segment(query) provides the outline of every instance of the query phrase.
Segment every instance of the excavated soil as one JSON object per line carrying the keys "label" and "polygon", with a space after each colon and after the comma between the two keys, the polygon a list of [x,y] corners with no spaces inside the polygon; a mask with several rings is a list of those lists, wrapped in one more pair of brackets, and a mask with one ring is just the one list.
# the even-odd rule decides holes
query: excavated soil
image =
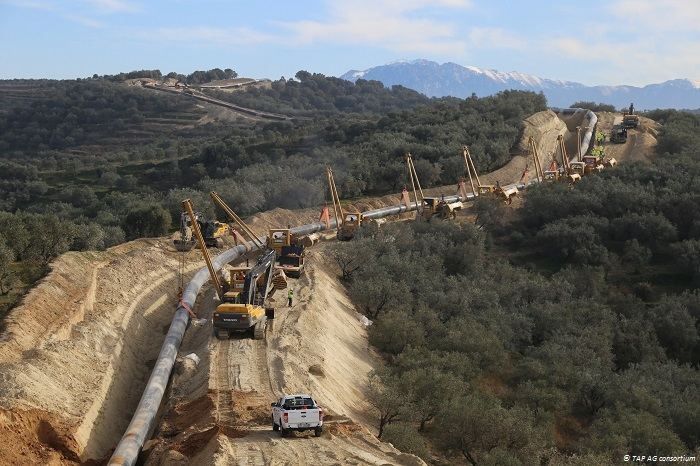
{"label": "excavated soil", "polygon": [[[419,458],[396,451],[390,444],[381,443],[369,432],[377,425],[363,394],[367,373],[377,365],[377,356],[368,346],[365,326],[339,284],[326,256],[327,245],[321,244],[310,249],[305,277],[292,282],[297,300],[291,308],[279,307],[266,341],[256,341],[242,335],[228,340],[204,339],[189,334],[188,347],[180,353],[195,352],[201,359],[198,369],[186,377],[178,376],[173,383],[173,391],[180,394],[169,399],[167,412],[147,453],[146,464],[242,465],[255,464],[424,464]],[[308,432],[283,439],[270,427],[270,403],[283,393],[311,392],[327,413],[326,432],[318,439]],[[212,330],[209,326],[196,329],[195,333],[211,335]],[[209,380],[206,393],[201,384],[201,380]],[[210,308],[204,314],[211,313],[215,303],[208,300]],[[180,390],[183,385],[193,387],[192,391]]]}
{"label": "excavated soil", "polygon": [[621,124],[623,116],[617,113],[602,112],[597,114],[598,118],[598,130],[602,131],[606,134],[607,138],[604,144],[605,148],[606,157],[614,157],[618,162],[623,161],[635,161],[648,162],[652,160],[655,153],[658,135],[661,125],[657,122],[645,117],[640,117],[640,125],[634,129],[628,129],[628,136],[627,141],[623,144],[612,143],[609,139],[611,130],[614,125]]}
{"label": "excavated soil", "polygon": [[[139,399],[177,302],[178,258],[167,240],[138,240],[101,252],[67,253],[52,263],[52,270],[8,317],[6,330],[0,340],[0,431],[17,440],[0,446],[0,464],[14,464],[12,451],[25,451],[28,458],[57,462],[96,459],[108,454],[122,434]],[[187,280],[193,271],[201,267],[199,257],[191,254],[186,264]]]}
{"label": "excavated soil", "polygon": [[[311,248],[309,275],[295,282],[298,303],[290,309],[281,308],[267,344],[246,338],[218,341],[212,338],[210,324],[191,326],[185,336],[163,419],[154,440],[146,446],[150,464],[212,464],[344,463],[371,464],[412,464],[420,461],[376,440],[367,428],[375,425],[362,394],[366,374],[377,360],[368,347],[365,330],[323,256],[324,244]],[[177,303],[179,253],[174,251],[170,239],[145,239],[127,243],[102,252],[67,253],[52,262],[51,271],[7,317],[5,331],[0,337],[0,450],[0,464],[66,464],[103,458],[111,452],[128,424],[161,345]],[[282,438],[275,437],[264,422],[270,401],[284,392],[310,391],[332,415],[323,438]],[[521,149],[531,134],[539,142],[544,166],[559,133],[571,138],[568,126],[551,111],[536,114],[526,120]],[[319,209],[291,210],[276,209],[256,215],[247,221],[259,235],[269,228],[318,222]],[[507,184],[519,181],[528,162],[521,153],[500,170],[482,177],[482,182]],[[399,194],[347,202],[347,209],[360,211],[399,204]],[[200,295],[194,312],[208,319],[214,307],[214,291],[206,288]],[[203,264],[198,250],[185,254],[185,282]],[[456,185],[428,189],[425,194],[455,194]],[[202,358],[198,366],[184,356],[192,352]]]}

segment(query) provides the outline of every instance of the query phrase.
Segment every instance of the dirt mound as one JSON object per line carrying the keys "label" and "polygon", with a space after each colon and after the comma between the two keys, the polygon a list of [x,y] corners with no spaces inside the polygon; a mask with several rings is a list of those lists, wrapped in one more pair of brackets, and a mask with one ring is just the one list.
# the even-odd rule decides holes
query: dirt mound
{"label": "dirt mound", "polygon": [[68,464],[74,464],[80,461],[78,454],[79,447],[73,437],[67,437],[62,433],[68,431],[67,427],[58,419],[45,412],[34,410],[18,410],[12,411],[0,410],[0,454],[1,464],[47,464],[51,465]]}
{"label": "dirt mound", "polygon": [[[36,428],[21,417],[6,417],[6,428],[27,434],[18,436],[17,448],[30,450],[38,445],[65,457],[69,451],[81,459],[100,458],[110,451],[123,432],[139,399],[177,302],[178,257],[167,240],[139,240],[101,252],[73,253],[65,254],[52,263],[52,271],[9,316],[7,330],[0,342],[0,408],[14,413],[29,412],[36,413],[55,429],[58,438],[70,439],[62,450],[58,444],[36,443]],[[186,267],[188,276],[201,266],[198,255],[190,253]],[[7,462],[0,452],[0,463]]]}

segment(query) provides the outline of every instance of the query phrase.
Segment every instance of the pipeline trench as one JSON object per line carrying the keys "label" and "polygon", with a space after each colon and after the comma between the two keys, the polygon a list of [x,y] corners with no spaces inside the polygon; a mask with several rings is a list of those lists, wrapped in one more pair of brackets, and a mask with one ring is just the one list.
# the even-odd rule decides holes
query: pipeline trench
{"label": "pipeline trench", "polygon": [[[366,340],[366,331],[322,255],[324,244],[310,248],[309,277],[296,282],[299,301],[290,309],[283,308],[267,343],[244,339],[221,342],[212,338],[208,316],[213,311],[213,292],[205,284],[198,299],[199,285],[191,294],[197,314],[208,322],[181,328],[180,340],[168,353],[171,363],[159,366],[159,355],[176,306],[179,257],[168,238],[136,240],[104,252],[67,253],[52,263],[52,272],[26,296],[22,304],[12,312],[0,341],[0,431],[7,444],[0,447],[0,463],[71,463],[108,458],[126,430],[153,369],[165,377],[147,406],[156,413],[162,400],[164,416],[140,421],[145,430],[132,440],[133,465],[146,439],[154,436],[143,456],[147,458],[173,459],[182,455],[192,464],[235,464],[239,457],[269,464],[276,450],[292,449],[300,461],[355,461],[363,465],[414,461],[378,442],[364,426],[369,424],[359,384],[374,358]],[[270,399],[285,391],[312,391],[333,413],[335,438],[315,438],[325,457],[312,457],[292,439],[271,438],[261,413],[268,415]],[[259,234],[279,225],[307,223],[318,229],[318,209],[288,211],[277,209],[251,217],[249,224]],[[530,130],[540,141],[544,157],[552,137],[568,130],[551,115],[537,116]],[[359,211],[380,209],[369,216],[406,215],[406,207],[385,208],[398,204],[398,194],[354,202]],[[482,178],[487,181],[518,181],[527,160],[518,155],[508,165]],[[204,264],[196,249],[186,257],[186,281]],[[425,190],[427,194],[451,194],[457,190],[452,186]],[[196,368],[183,357],[192,352],[202,359]],[[166,382],[173,382],[164,398]]]}

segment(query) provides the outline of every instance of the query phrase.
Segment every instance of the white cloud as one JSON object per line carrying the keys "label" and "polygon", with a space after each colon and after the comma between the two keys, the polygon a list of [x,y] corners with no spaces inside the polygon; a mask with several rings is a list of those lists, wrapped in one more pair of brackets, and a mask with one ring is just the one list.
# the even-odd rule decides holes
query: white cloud
{"label": "white cloud", "polygon": [[97,11],[103,13],[132,13],[140,10],[139,5],[123,0],[83,0]]}
{"label": "white cloud", "polygon": [[455,25],[445,21],[416,18],[414,14],[428,7],[458,8],[463,9],[471,6],[470,0],[360,0],[351,2],[342,2],[331,4],[328,19],[323,21],[307,20],[277,23],[292,35],[287,40],[293,44],[304,45],[325,42],[377,46],[401,52],[452,54],[462,54],[466,48],[466,41],[460,38]]}
{"label": "white cloud", "polygon": [[695,0],[614,0],[607,8],[617,19],[619,27],[636,31],[641,34],[652,34],[659,31],[686,31],[697,32],[700,21],[700,3]]}
{"label": "white cloud", "polygon": [[468,36],[470,44],[475,47],[486,48],[521,49],[526,48],[528,41],[524,38],[516,35],[502,28],[475,27],[470,30]]}
{"label": "white cloud", "polygon": [[259,32],[246,28],[223,28],[201,27],[188,27],[184,28],[158,28],[155,32],[151,31],[143,31],[139,35],[146,38],[164,40],[171,42],[204,43],[227,46],[244,45],[251,45],[279,41],[278,37]]}

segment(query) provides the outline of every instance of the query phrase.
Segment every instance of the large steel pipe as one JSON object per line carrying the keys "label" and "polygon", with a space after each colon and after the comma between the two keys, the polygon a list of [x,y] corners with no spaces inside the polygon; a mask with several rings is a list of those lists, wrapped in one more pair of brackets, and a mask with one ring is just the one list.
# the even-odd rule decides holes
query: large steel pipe
{"label": "large steel pipe", "polygon": [[[185,289],[182,300],[185,305],[180,305],[177,309],[150,377],[131,421],[108,463],[110,465],[134,465],[144,443],[149,437],[153,430],[157,416],[177,355],[181,343],[189,321],[189,314],[187,308],[192,309],[202,287],[209,279],[209,273],[206,266],[197,272]],[[257,247],[252,241],[225,251],[213,260],[214,268],[218,271],[224,266]],[[409,206],[399,205],[370,210],[363,213],[366,219],[376,219],[417,210],[417,206],[414,201]],[[292,228],[291,233],[298,235],[306,235],[325,230],[327,226],[323,223],[313,223]],[[473,200],[475,196],[469,193],[465,198],[458,196],[444,196],[448,202]],[[590,124],[586,134],[588,143],[593,126],[597,120],[591,111],[592,119],[587,114]],[[519,189],[527,188],[525,184],[516,183],[508,186],[515,186]],[[333,218],[330,223],[331,228],[335,227],[336,223]],[[261,237],[262,242],[265,243],[265,237]]]}

